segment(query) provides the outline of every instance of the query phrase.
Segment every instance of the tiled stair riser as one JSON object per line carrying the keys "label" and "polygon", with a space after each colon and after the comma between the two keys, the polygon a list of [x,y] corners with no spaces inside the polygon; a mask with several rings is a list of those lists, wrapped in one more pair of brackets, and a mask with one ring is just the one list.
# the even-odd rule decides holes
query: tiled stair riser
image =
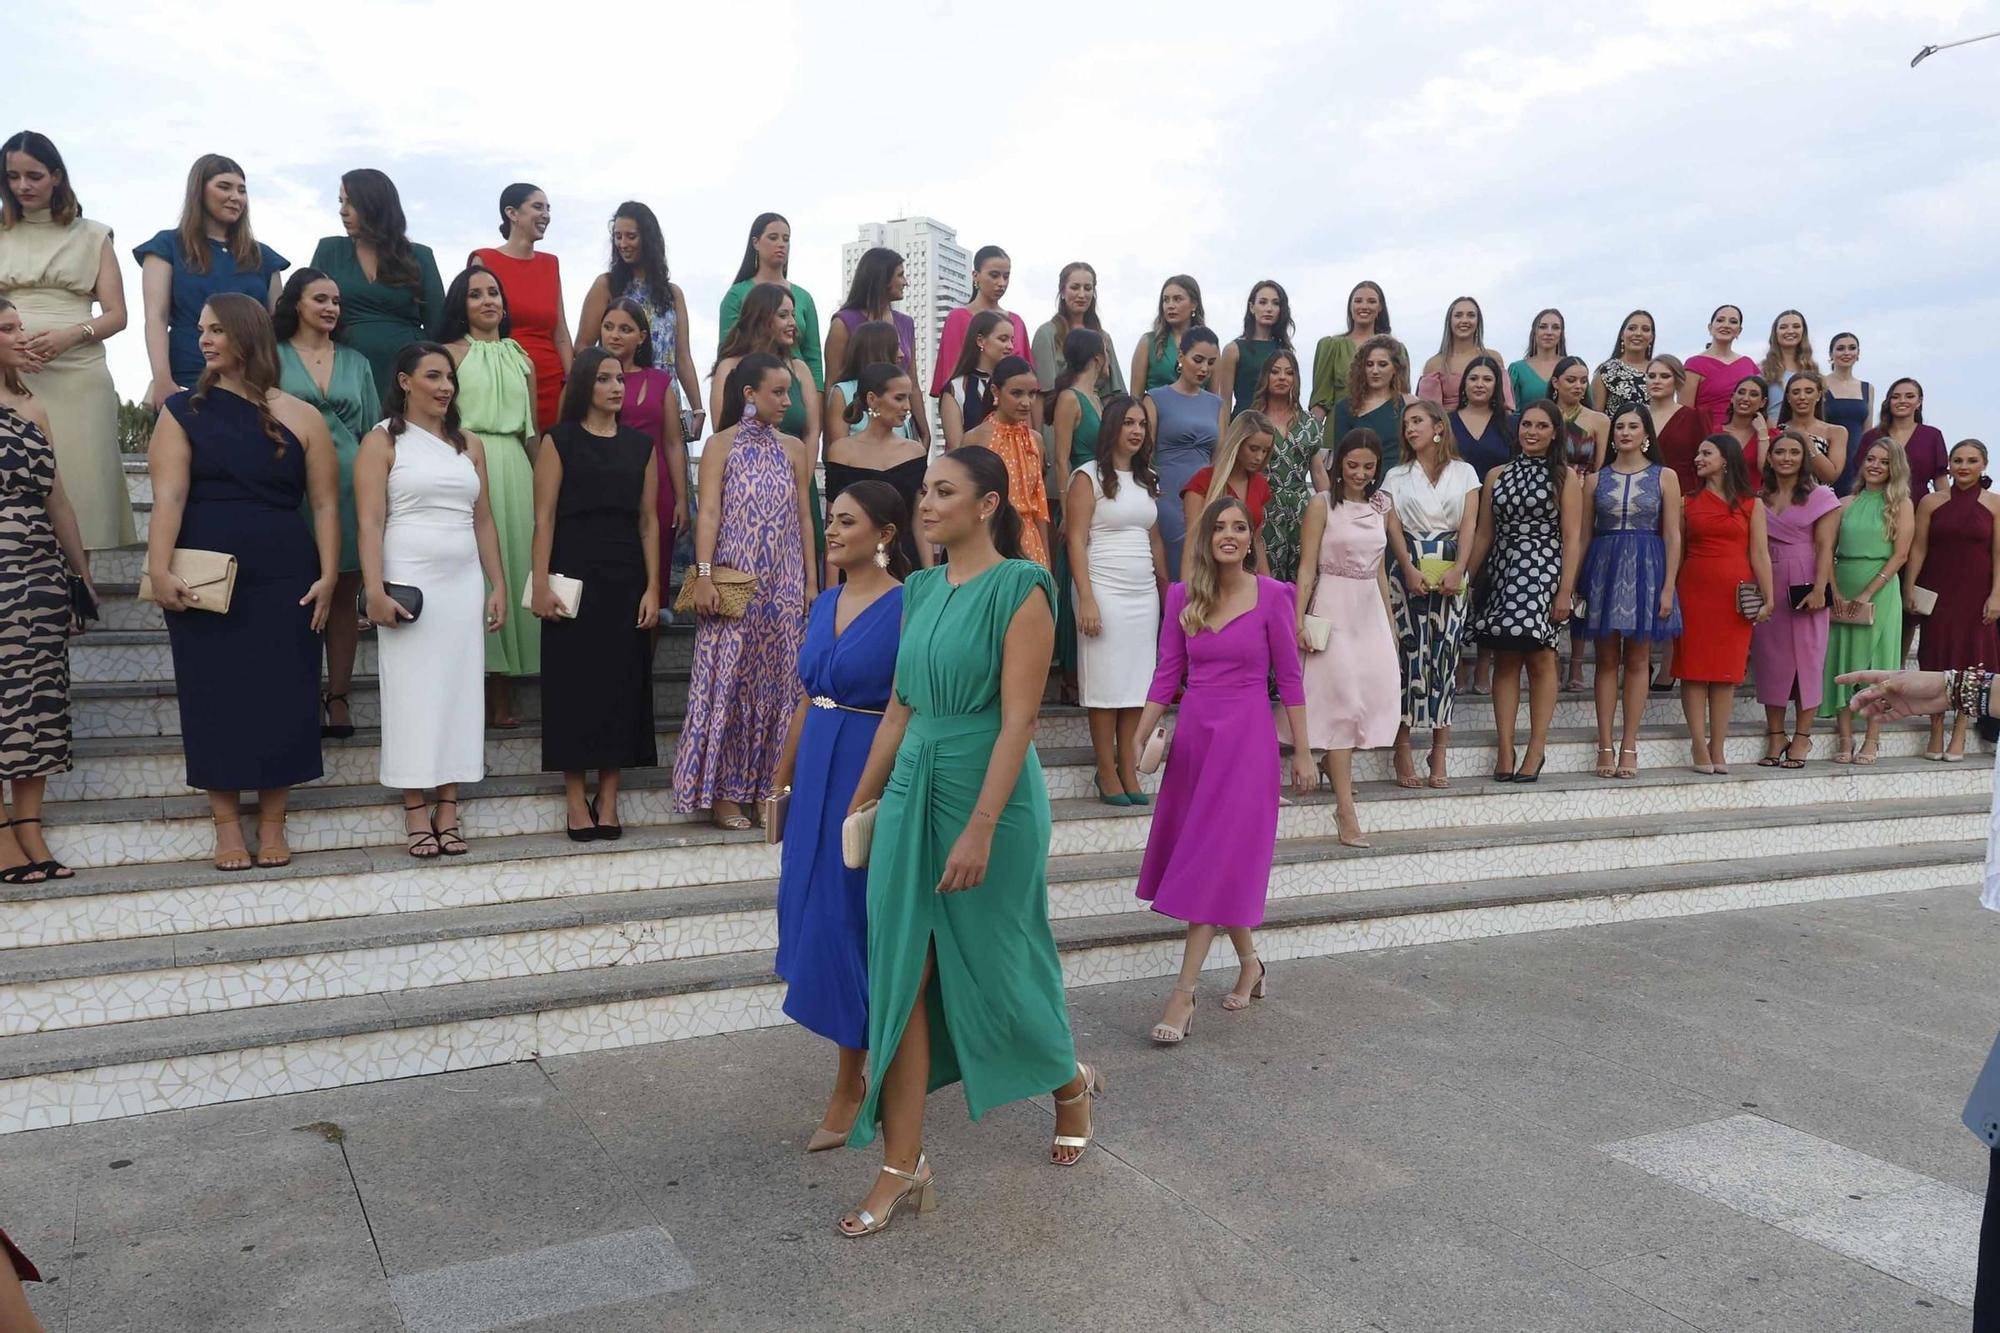
{"label": "tiled stair riser", "polygon": [[[73,683],[170,683],[175,679],[171,648],[163,625],[147,625],[131,631],[105,623],[70,641],[68,652]],[[671,634],[655,653],[656,670],[684,672],[691,660],[692,634]],[[379,635],[395,631],[378,630],[360,635],[353,670],[359,677],[374,678],[378,669]],[[678,691],[668,698],[677,711],[686,691],[682,679],[661,681]],[[150,636],[143,642],[124,642],[136,633]],[[144,603],[136,603],[158,615],[158,608]],[[121,610],[117,614],[122,619],[134,614]]]}
{"label": "tiled stair riser", "polygon": [[[1593,790],[1586,806],[1592,816],[1664,814],[1679,809],[1711,809],[1893,794],[1885,787],[1850,785],[1879,778],[1949,794],[1992,781],[1983,765],[1962,765],[1898,774],[1830,766],[1813,780],[1743,784],[1723,777],[1663,785],[1607,782]],[[1508,788],[1471,778],[1456,785],[1471,790],[1365,802],[1364,823],[1370,830],[1581,818],[1576,793],[1551,787]],[[176,809],[175,817],[110,820],[88,825],[51,824],[48,835],[54,854],[72,864],[102,870],[123,865],[204,859],[212,853],[212,830],[206,814]],[[404,836],[400,807],[386,791],[381,803],[293,809],[286,828],[289,844],[296,853],[400,844]],[[549,793],[468,798],[461,811],[467,838],[555,832],[562,822],[562,797]],[[1145,843],[1146,815],[1111,815],[1056,821],[1050,854],[1125,850]],[[620,817],[628,827],[703,823],[699,816],[673,814],[671,791],[664,787],[632,787],[621,793]],[[1312,801],[1280,811],[1280,837],[1333,836],[1333,804]],[[1907,731],[1895,737],[1903,754],[1913,753],[1922,736]],[[1804,797],[1806,788],[1832,793]]]}
{"label": "tiled stair riser", "polygon": [[[0,1132],[12,1132],[517,1061],[782,1024],[782,986],[765,984],[337,1037],[0,1081]],[[1259,934],[1260,953],[1271,960],[1451,941],[1642,919],[1939,887],[1965,882],[1965,866],[1931,866],[1889,874],[1840,875],[1514,906],[1416,912],[1377,920],[1270,928]],[[1167,940],[1074,951],[1064,956],[1066,981],[1077,986],[1169,976],[1179,967],[1179,943]],[[1219,944],[1208,960],[1211,967],[1233,967],[1234,956]]]}
{"label": "tiled stair riser", "polygon": [[[776,947],[776,919],[768,907],[662,919],[640,919],[159,970],[64,978],[0,987],[0,1036],[47,1030],[583,969],[619,966]],[[1410,886],[1729,861],[1745,855],[1776,856],[1954,840],[1965,832],[1965,819],[1957,815],[1771,828],[1748,840],[1742,828],[1660,833],[1648,836],[1505,843],[1484,847],[1357,856],[1274,866],[1269,887],[1272,900]],[[1136,910],[1132,876],[1052,883],[1049,914],[1056,919],[1109,915]],[[534,863],[553,876],[568,863],[560,857]]]}

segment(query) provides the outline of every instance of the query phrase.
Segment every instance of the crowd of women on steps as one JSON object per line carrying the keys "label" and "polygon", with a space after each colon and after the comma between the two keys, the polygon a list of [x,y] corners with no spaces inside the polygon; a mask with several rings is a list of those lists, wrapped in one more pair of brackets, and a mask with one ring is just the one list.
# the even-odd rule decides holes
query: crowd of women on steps
{"label": "crowd of women on steps", "polygon": [[[1232,498],[1250,523],[1243,568],[1289,586],[1309,752],[1334,792],[1342,841],[1366,843],[1353,795],[1353,750],[1390,746],[1400,786],[1446,787],[1459,692],[1493,696],[1493,779],[1537,782],[1559,691],[1595,684],[1598,776],[1636,777],[1648,696],[1679,688],[1695,770],[1727,773],[1734,694],[1751,676],[1767,720],[1759,764],[1795,768],[1829,729],[1836,763],[1874,763],[1881,744],[1834,675],[1895,662],[1911,643],[1932,666],[1994,659],[2000,551],[1979,441],[1947,447],[1913,378],[1878,389],[1857,375],[1860,339],[1836,333],[1822,369],[1803,313],[1776,315],[1761,360],[1742,350],[1743,312],[1717,307],[1700,350],[1682,360],[1659,350],[1654,316],[1633,310],[1599,362],[1572,354],[1561,309],[1537,310],[1510,360],[1472,296],[1447,305],[1435,352],[1401,341],[1380,283],[1354,285],[1341,328],[1303,355],[1285,285],[1262,279],[1225,320],[1185,272],[1161,283],[1151,325],[1122,352],[1098,318],[1099,271],[1083,261],[1062,266],[1052,316],[1035,327],[1007,307],[1013,263],[1001,246],[976,251],[972,300],[943,320],[929,384],[914,378],[925,329],[899,308],[907,277],[894,250],[868,250],[830,319],[791,274],[791,224],[775,211],[750,220],[704,385],[658,215],[629,200],[608,219],[606,258],[569,320],[545,191],[517,182],[498,192],[497,241],[448,266],[411,235],[397,183],[371,167],[338,178],[338,228],[297,267],[254,233],[245,167],[213,153],[191,164],[177,222],[137,247],[155,429],[144,591],[165,610],[190,784],[212,794],[218,866],[285,863],[288,789],[322,775],[321,748],[372,724],[413,857],[467,852],[460,788],[485,776],[486,734],[538,719],[544,770],[564,774],[564,830],[579,841],[620,837],[623,774],[658,764],[654,658],[662,619],[693,626],[688,702],[672,751],[672,808],[739,832],[760,824],[802,692],[794,670],[818,592],[841,584],[826,531],[834,500],[864,480],[888,485],[913,514],[939,454],[983,446],[1003,465],[1025,555],[1055,588],[1052,697],[1087,713],[1097,797],[1117,807],[1153,801],[1138,769],[1174,588],[1196,585],[1208,508]],[[128,320],[110,228],[86,215],[57,145],[26,131],[1,144],[0,291],[10,303],[7,495],[28,517],[5,534],[10,606],[38,608],[40,632],[9,643],[0,688],[16,727],[0,871],[29,881],[70,874],[43,839],[40,788],[69,764],[66,646],[96,597],[89,554],[133,542],[102,345]],[[946,548],[905,523],[892,553],[913,571],[947,563]],[[1925,753],[1952,762],[1967,741],[1939,717]],[[356,671],[363,634],[376,640],[375,679]],[[1281,707],[1279,739],[1302,741]]]}

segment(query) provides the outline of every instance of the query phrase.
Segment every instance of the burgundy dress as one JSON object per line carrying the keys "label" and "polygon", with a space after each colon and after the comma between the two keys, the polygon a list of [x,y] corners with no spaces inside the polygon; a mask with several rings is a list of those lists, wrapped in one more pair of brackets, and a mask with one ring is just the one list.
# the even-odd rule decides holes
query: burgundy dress
{"label": "burgundy dress", "polygon": [[1983,608],[1992,590],[1992,545],[1994,514],[1981,502],[1982,488],[1954,489],[1947,500],[1931,514],[1925,560],[1916,585],[1937,594],[1934,612],[1922,620],[1918,649],[1919,668],[1928,671],[1972,668],[2000,669],[2000,627],[1982,621]]}
{"label": "burgundy dress", "polygon": [[[1950,452],[1941,431],[1934,426],[1920,424],[1915,427],[1905,449],[1910,471],[1910,491],[1912,502],[1918,502],[1931,491],[1934,479],[1946,469]],[[1859,456],[1865,456],[1867,450],[1886,434],[1879,425],[1864,433],[1857,448]],[[1854,465],[1858,474],[1859,462]]]}
{"label": "burgundy dress", "polygon": [[1680,406],[1657,433],[1657,441],[1664,463],[1676,473],[1684,497],[1700,492],[1704,484],[1695,472],[1694,459],[1699,446],[1710,433],[1706,418],[1691,407]]}
{"label": "burgundy dress", "polygon": [[620,413],[620,423],[642,433],[653,446],[656,475],[656,503],[659,541],[658,582],[663,604],[667,602],[676,532],[674,517],[678,483],[664,451],[664,423],[669,411],[678,415],[679,407],[670,373],[660,369],[635,367],[625,378],[625,404]]}

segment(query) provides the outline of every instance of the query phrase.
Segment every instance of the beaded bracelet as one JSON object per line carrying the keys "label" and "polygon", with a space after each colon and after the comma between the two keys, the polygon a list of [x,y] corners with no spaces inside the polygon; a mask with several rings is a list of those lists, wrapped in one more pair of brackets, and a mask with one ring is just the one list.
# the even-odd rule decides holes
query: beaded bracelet
{"label": "beaded bracelet", "polygon": [[1990,701],[1992,675],[1984,669],[1983,664],[1978,668],[1946,672],[1946,696],[1954,711],[1980,718],[1987,716],[1987,706]]}

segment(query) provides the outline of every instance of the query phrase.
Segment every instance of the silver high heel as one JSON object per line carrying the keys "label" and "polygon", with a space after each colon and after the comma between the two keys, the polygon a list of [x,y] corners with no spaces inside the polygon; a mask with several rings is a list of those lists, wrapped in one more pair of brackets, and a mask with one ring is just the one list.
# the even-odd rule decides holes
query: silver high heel
{"label": "silver high heel", "polygon": [[1248,1008],[1251,1001],[1264,999],[1267,995],[1268,968],[1259,958],[1259,975],[1247,998],[1236,994],[1233,989],[1222,996],[1221,1005],[1225,1010],[1238,1011]]}
{"label": "silver high heel", "polygon": [[867,1208],[856,1207],[852,1214],[861,1224],[859,1229],[850,1230],[843,1219],[836,1224],[837,1231],[843,1236],[856,1238],[885,1230],[890,1224],[903,1202],[909,1200],[918,1214],[932,1211],[937,1205],[934,1171],[927,1170],[927,1161],[921,1153],[915,1169],[907,1172],[884,1164],[880,1170],[910,1183],[891,1201],[882,1217],[878,1221]]}
{"label": "silver high heel", "polygon": [[[1150,1032],[1150,1038],[1155,1044],[1168,1045],[1181,1043],[1191,1030],[1194,1013],[1194,1007],[1192,1003],[1188,1017],[1178,1029],[1163,1022],[1155,1025]],[[1192,998],[1196,993],[1195,988],[1184,988],[1174,987],[1173,994],[1186,993]]]}
{"label": "silver high heel", "polygon": [[[1072,1166],[1082,1159],[1094,1135],[1094,1101],[1103,1095],[1106,1085],[1100,1071],[1093,1066],[1080,1062],[1077,1066],[1078,1075],[1083,1080],[1083,1087],[1075,1096],[1068,1098],[1054,1097],[1056,1106],[1069,1106],[1088,1099],[1093,1103],[1092,1131],[1081,1136],[1054,1135],[1051,1163],[1060,1166]],[[1066,1161],[1053,1156],[1053,1149],[1077,1148],[1077,1156]]]}

